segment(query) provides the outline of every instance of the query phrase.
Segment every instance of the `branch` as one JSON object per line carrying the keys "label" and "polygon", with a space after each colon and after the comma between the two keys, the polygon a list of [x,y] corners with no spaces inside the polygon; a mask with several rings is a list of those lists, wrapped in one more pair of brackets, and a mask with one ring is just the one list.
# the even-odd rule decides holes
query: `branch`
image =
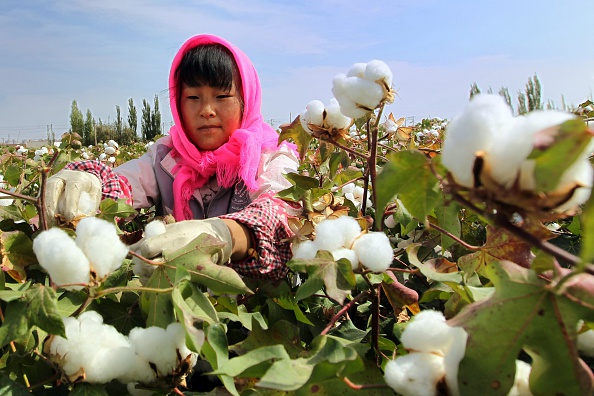
{"label": "branch", "polygon": [[369,293],[367,292],[362,292],[342,307],[334,316],[320,334],[323,335],[327,334],[333,327],[337,320],[341,318],[354,304],[365,297],[368,297]]}
{"label": "branch", "polygon": [[343,381],[352,389],[357,390],[370,389],[385,388],[389,388],[390,387],[386,384],[367,384],[359,385],[361,384],[356,384],[351,381],[346,377],[343,377]]}
{"label": "branch", "polygon": [[449,237],[467,249],[473,251],[477,251],[481,250],[481,247],[471,245],[462,240],[453,234],[442,228],[430,222],[429,221],[429,226]]}

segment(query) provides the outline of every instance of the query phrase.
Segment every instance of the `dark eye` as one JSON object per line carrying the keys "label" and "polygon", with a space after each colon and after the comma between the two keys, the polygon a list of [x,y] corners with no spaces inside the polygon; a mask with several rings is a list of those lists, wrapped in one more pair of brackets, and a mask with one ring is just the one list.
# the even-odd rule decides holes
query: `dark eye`
{"label": "dark eye", "polygon": [[221,99],[230,98],[234,96],[230,94],[229,94],[221,94],[217,96],[217,98]]}
{"label": "dark eye", "polygon": [[187,96],[187,99],[195,100],[200,98],[199,97],[195,95],[191,95]]}

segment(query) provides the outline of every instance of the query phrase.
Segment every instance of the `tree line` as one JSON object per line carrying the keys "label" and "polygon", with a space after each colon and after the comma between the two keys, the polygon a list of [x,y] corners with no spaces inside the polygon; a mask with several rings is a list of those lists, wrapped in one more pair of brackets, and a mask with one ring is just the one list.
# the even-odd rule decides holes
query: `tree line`
{"label": "tree line", "polygon": [[70,116],[70,132],[79,134],[82,138],[82,144],[86,146],[93,145],[113,139],[120,144],[129,144],[138,140],[149,141],[162,134],[161,116],[158,97],[159,96],[155,95],[152,109],[150,103],[144,98],[140,123],[140,135],[138,135],[139,120],[136,105],[131,97],[128,101],[128,114],[126,122],[123,119],[120,106],[116,104],[116,116],[113,122],[109,122],[105,123],[100,117],[97,121],[93,116],[90,109],[87,109],[85,116],[79,108],[76,100],[72,100]]}
{"label": "tree line", "polygon": [[[549,109],[557,109],[557,107],[553,101],[549,99],[546,104],[543,102],[541,92],[541,84],[536,74],[532,77],[530,77],[525,85],[525,91],[517,91],[517,106],[515,109],[512,101],[511,96],[507,87],[501,87],[498,92],[506,101],[515,114],[520,115],[536,110]],[[481,91],[476,82],[471,85],[470,92],[470,98],[476,94],[481,93]],[[572,111],[576,110],[566,104],[563,95],[562,100],[561,109],[565,111]],[[493,89],[490,86],[487,92],[491,94],[493,93]]]}

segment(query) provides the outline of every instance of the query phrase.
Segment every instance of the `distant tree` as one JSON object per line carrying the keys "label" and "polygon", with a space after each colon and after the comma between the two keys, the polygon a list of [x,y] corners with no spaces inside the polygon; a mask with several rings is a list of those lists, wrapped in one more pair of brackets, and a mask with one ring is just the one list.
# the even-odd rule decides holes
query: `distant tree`
{"label": "distant tree", "polygon": [[70,132],[77,133],[82,137],[83,133],[83,116],[82,111],[78,108],[77,101],[73,100],[71,105],[70,122]]}
{"label": "distant tree", "polygon": [[520,115],[525,114],[529,111],[528,110],[526,102],[526,96],[522,91],[518,91],[518,107],[517,114]]}
{"label": "distant tree", "polygon": [[541,85],[536,74],[531,78],[529,78],[526,84],[526,94],[528,107],[528,111],[531,111],[543,109],[543,104],[541,98]]}
{"label": "distant tree", "polygon": [[507,87],[501,87],[498,92],[505,100],[512,110],[513,112],[513,107],[511,97],[509,93],[509,91]]}
{"label": "distant tree", "polygon": [[116,113],[115,126],[114,124],[115,129],[115,133],[117,138],[116,140],[121,143],[123,128],[123,122],[122,120],[120,106],[116,104]]}
{"label": "distant tree", "polygon": [[161,119],[161,114],[159,108],[159,104],[158,95],[155,95],[154,100],[154,105],[151,120],[152,126],[151,135],[149,139],[147,140],[152,140],[156,136],[163,133],[162,132]]}
{"label": "distant tree", "polygon": [[473,82],[470,89],[470,97],[471,99],[474,95],[482,93],[478,86],[476,82]]}
{"label": "distant tree", "polygon": [[152,120],[151,107],[149,103],[143,98],[142,120],[141,125],[141,133],[142,139],[146,141],[151,139],[150,138],[152,126]]}
{"label": "distant tree", "polygon": [[94,121],[90,109],[87,109],[86,114],[86,116],[83,127],[83,133],[82,137],[83,139],[82,143],[86,146],[94,144],[93,125]]}
{"label": "distant tree", "polygon": [[137,111],[132,98],[130,98],[128,102],[129,107],[128,108],[128,124],[132,131],[135,137],[136,135],[137,137],[137,125],[138,127]]}

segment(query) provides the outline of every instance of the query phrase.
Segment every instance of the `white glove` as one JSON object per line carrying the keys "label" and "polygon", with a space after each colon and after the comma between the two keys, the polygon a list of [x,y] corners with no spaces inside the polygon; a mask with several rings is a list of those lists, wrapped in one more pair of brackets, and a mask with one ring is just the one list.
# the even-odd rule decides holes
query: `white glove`
{"label": "white glove", "polygon": [[130,247],[130,250],[135,251],[146,258],[152,259],[180,249],[188,244],[195,238],[204,233],[208,234],[226,243],[221,254],[213,255],[213,262],[220,264],[228,264],[232,252],[233,244],[230,231],[226,224],[219,218],[210,218],[203,220],[187,220],[175,223],[165,225],[165,232],[158,235],[151,236],[143,239]]}
{"label": "white glove", "polygon": [[99,178],[92,174],[82,171],[66,170],[62,170],[48,179],[46,183],[45,192],[45,210],[47,217],[49,223],[54,223],[56,214],[61,214],[69,221],[78,216],[85,215],[94,215],[99,207],[102,195],[102,187]]}

